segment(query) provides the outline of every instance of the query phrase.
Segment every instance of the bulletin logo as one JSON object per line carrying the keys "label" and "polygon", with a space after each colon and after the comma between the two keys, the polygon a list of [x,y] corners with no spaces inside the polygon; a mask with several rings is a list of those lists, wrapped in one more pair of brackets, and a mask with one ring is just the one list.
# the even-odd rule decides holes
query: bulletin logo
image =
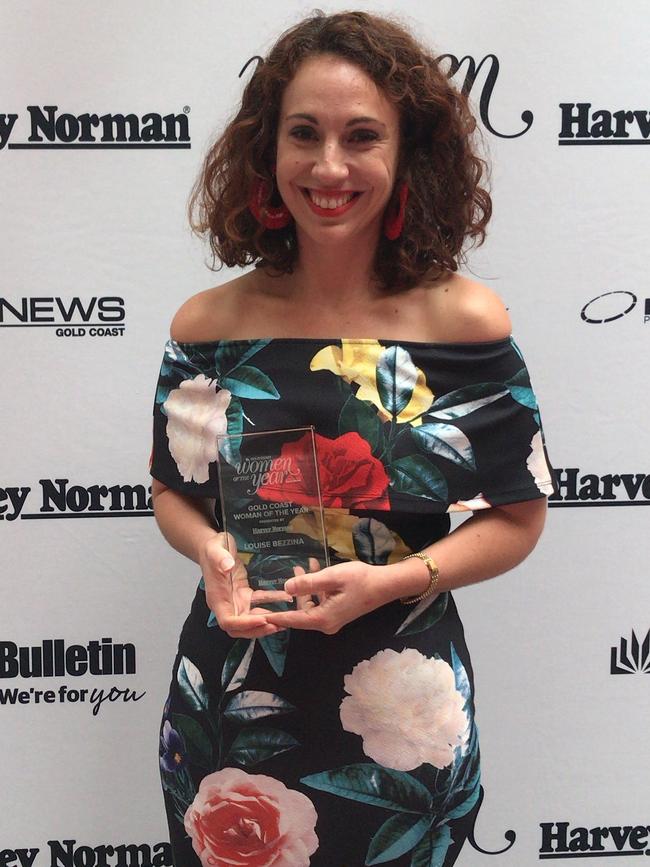
{"label": "bulletin logo", "polygon": [[568,821],[540,823],[542,838],[538,859],[558,859],[618,856],[650,855],[650,825],[635,825],[596,827],[571,826]]}
{"label": "bulletin logo", "polygon": [[0,113],[0,151],[4,149],[38,150],[47,149],[130,149],[191,148],[189,125],[190,106],[185,106],[181,112],[162,115],[155,112],[139,113],[111,113],[101,114],[90,112],[75,114],[65,110],[56,105],[28,105],[23,115],[16,113]]}
{"label": "bulletin logo", "polygon": [[118,296],[102,296],[98,295],[84,298],[77,296],[38,296],[0,297],[0,328],[14,328],[53,329],[53,333],[58,337],[119,337],[124,335],[126,328],[126,312],[125,299]]}
{"label": "bulletin logo", "polygon": [[626,109],[594,108],[590,102],[559,103],[561,114],[561,124],[558,139],[559,146],[599,145],[641,145],[650,143],[650,113],[645,109]]}
{"label": "bulletin logo", "polygon": [[[49,705],[84,706],[91,708],[96,717],[105,703],[123,702],[134,703],[142,699],[147,693],[118,686],[95,686],[92,681],[85,680],[80,683],[75,678],[101,677],[136,674],[136,649],[134,644],[113,642],[112,637],[104,637],[99,640],[90,640],[85,645],[68,643],[62,638],[47,638],[35,646],[22,646],[11,640],[0,640],[0,681],[20,680],[19,685],[0,685],[0,707],[35,705],[42,707]],[[74,679],[62,684],[50,684],[48,679],[65,677]]]}
{"label": "bulletin logo", "polygon": [[612,675],[635,674],[650,674],[650,628],[641,643],[633,629],[630,640],[622,636],[617,644],[611,647],[610,656],[610,671]]}
{"label": "bulletin logo", "polygon": [[644,325],[650,321],[650,298],[645,298],[639,305],[639,299],[636,294],[628,290],[612,290],[600,294],[586,302],[580,312],[581,320],[590,325],[602,325],[620,320],[635,311],[635,317],[642,318]]}

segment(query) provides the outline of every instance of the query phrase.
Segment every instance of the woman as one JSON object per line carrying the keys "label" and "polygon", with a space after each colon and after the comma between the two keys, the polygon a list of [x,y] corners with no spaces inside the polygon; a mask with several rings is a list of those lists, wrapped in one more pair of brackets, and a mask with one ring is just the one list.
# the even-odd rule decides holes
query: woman
{"label": "woman", "polygon": [[[310,17],[283,35],[250,78],[238,114],[209,152],[191,206],[221,263],[258,266],[242,276],[190,298],[174,316],[154,408],[153,492],[156,518],[169,544],[200,565],[203,577],[182,633],[161,731],[162,776],[175,864],[350,867],[378,863],[416,866],[453,864],[473,824],[481,797],[471,664],[451,590],[501,574],[519,564],[535,546],[544,524],[546,496],[554,490],[535,399],[502,302],[487,287],[455,273],[467,237],[483,239],[492,204],[480,182],[485,163],[472,150],[473,121],[464,98],[452,88],[433,58],[404,29],[380,17],[358,12]],[[218,436],[314,425],[331,566],[323,568],[312,558],[286,566],[284,590],[266,592],[248,583],[263,555],[237,552],[214,518],[217,462],[236,463]],[[290,529],[309,543],[319,536],[313,514],[298,510]],[[449,511],[472,510],[472,517],[449,534]]]}

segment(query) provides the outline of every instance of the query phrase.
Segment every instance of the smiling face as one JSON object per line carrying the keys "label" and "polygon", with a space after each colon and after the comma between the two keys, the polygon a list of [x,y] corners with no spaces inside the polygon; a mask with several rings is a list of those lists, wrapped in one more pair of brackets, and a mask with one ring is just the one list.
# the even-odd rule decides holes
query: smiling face
{"label": "smiling face", "polygon": [[303,232],[315,241],[322,242],[367,238],[373,245],[377,243],[383,216],[394,186],[399,152],[399,115],[397,109],[363,70],[341,57],[333,55],[317,55],[304,60],[283,93],[278,127],[276,177],[279,193],[295,219],[299,238]]}

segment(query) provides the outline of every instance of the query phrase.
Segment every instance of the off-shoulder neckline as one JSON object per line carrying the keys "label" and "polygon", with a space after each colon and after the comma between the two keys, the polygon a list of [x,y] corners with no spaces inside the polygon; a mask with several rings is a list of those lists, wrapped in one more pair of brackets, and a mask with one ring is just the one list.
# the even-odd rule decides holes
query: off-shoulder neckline
{"label": "off-shoulder neckline", "polygon": [[179,346],[210,347],[226,344],[250,343],[260,341],[266,341],[270,343],[283,343],[330,344],[344,341],[348,343],[367,344],[371,343],[394,344],[401,346],[406,346],[443,349],[454,348],[466,349],[496,347],[508,345],[513,342],[513,335],[488,341],[454,342],[418,341],[395,338],[345,337],[308,337],[304,336],[292,337],[285,336],[273,337],[265,336],[245,338],[221,338],[204,341],[185,341],[170,339]]}

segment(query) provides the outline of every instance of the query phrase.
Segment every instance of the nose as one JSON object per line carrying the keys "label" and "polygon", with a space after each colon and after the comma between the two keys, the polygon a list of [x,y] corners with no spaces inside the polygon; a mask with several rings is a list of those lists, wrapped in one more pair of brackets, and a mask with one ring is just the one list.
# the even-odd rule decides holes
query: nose
{"label": "nose", "polygon": [[319,152],[312,168],[312,175],[316,181],[322,182],[325,186],[338,184],[346,179],[349,175],[349,171],[344,150],[339,147],[338,143],[332,142],[325,142]]}

